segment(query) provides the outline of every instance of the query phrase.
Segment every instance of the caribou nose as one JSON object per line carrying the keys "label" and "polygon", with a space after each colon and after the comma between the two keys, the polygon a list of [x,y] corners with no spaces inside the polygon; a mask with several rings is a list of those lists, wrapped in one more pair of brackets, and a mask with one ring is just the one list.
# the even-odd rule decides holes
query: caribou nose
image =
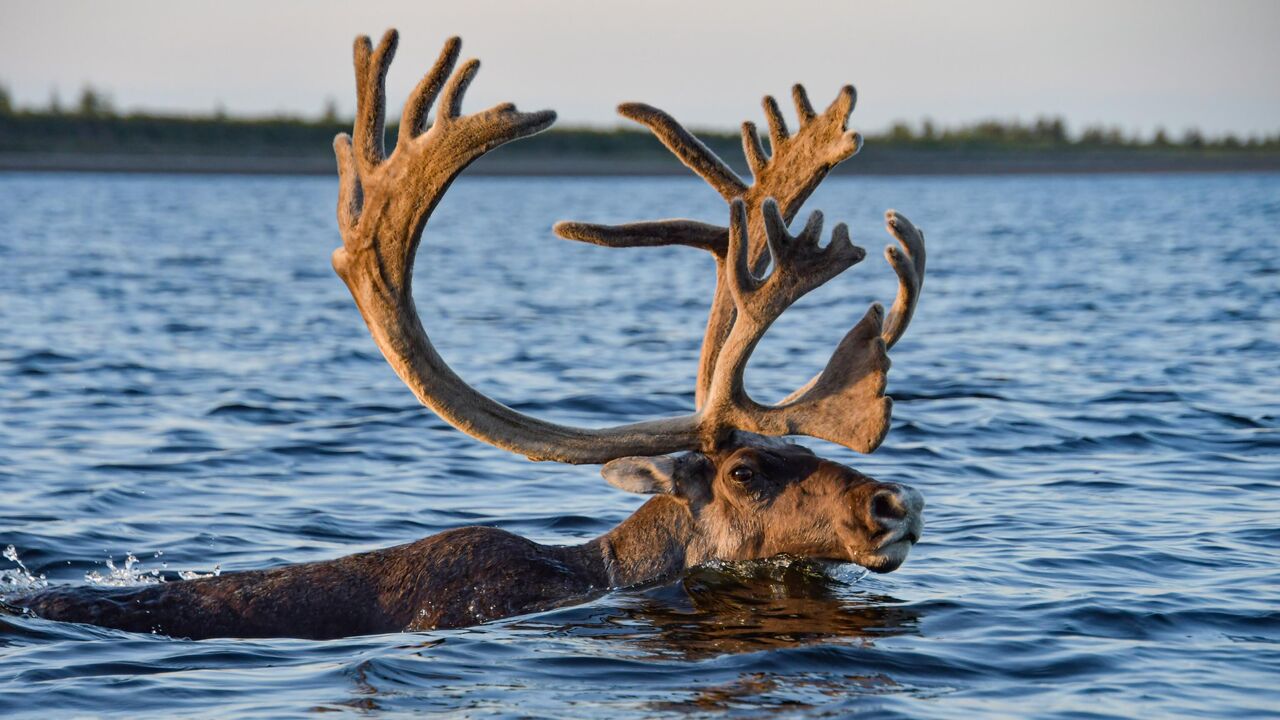
{"label": "caribou nose", "polygon": [[924,505],[923,496],[913,488],[895,483],[885,483],[870,498],[869,513],[874,522],[878,523],[886,532],[901,531],[900,536],[914,542],[918,541],[922,528],[922,512]]}

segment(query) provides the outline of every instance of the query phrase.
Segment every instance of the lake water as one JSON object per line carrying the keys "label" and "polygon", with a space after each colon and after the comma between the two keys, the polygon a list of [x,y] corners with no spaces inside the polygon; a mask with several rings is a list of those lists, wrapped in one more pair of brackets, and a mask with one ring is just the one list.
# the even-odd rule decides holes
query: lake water
{"label": "lake water", "polygon": [[[0,715],[309,716],[320,710],[427,712],[520,717],[787,716],[970,717],[1253,717],[1280,712],[1280,175],[830,178],[807,205],[848,223],[869,259],[794,307],[764,341],[747,376],[756,397],[778,398],[811,376],[871,300],[891,301],[895,281],[882,257],[881,212],[894,206],[929,231],[929,277],[913,327],[893,352],[894,426],[883,447],[868,458],[812,440],[806,444],[881,479],[910,482],[927,496],[925,536],[902,569],[890,575],[811,577],[783,564],[699,569],[681,582],[616,592],[592,603],[462,630],[315,641],[182,640],[0,615]],[[337,244],[334,179],[0,174],[0,546],[50,583],[136,582],[337,557],[471,524],[495,525],[545,542],[574,543],[608,530],[643,501],[606,486],[594,468],[530,463],[462,436],[419,407],[383,361],[327,258]],[[565,422],[602,425],[688,411],[713,271],[709,257],[688,248],[611,250],[557,240],[548,229],[559,218],[618,222],[680,215],[724,223],[725,205],[697,179],[463,179],[439,207],[420,252],[416,299],[439,350],[474,385],[521,410]],[[9,589],[30,582],[11,558],[0,562]]]}

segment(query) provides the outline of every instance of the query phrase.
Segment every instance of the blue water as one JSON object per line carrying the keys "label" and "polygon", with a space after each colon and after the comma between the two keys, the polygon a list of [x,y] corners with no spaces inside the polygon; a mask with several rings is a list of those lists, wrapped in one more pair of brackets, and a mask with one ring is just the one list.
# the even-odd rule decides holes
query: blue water
{"label": "blue water", "polygon": [[[0,615],[0,715],[309,716],[318,710],[446,712],[467,716],[598,717],[817,715],[931,718],[1014,717],[1242,717],[1280,714],[1280,203],[1280,175],[1191,175],[1162,177],[830,178],[808,204],[849,223],[869,259],[803,301],[765,338],[747,377],[756,397],[779,397],[810,377],[871,300],[891,301],[895,280],[880,255],[882,210],[897,207],[929,231],[929,278],[913,327],[893,352],[894,427],[883,447],[869,458],[812,440],[809,445],[881,479],[912,483],[928,497],[925,535],[901,571],[881,576],[808,577],[783,567],[700,569],[681,582],[614,593],[588,604],[462,630],[336,640],[181,640]],[[0,542],[47,583],[133,582],[337,557],[475,523],[500,527],[546,542],[573,543],[606,531],[642,502],[602,483],[595,468],[533,464],[462,436],[419,407],[382,360],[327,257],[337,244],[333,179],[0,175]],[[688,412],[713,269],[709,258],[691,249],[610,250],[556,240],[548,230],[556,219],[622,221],[681,215],[723,223],[725,206],[697,179],[463,179],[439,207],[420,254],[416,300],[442,353],[472,384],[522,410],[561,421],[599,425]],[[0,564],[9,588],[32,582],[8,559]]]}

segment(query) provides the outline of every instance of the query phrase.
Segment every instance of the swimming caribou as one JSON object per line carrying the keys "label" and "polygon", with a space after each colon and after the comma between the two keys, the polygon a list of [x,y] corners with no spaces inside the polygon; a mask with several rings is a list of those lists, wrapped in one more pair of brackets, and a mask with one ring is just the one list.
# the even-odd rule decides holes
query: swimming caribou
{"label": "swimming caribou", "polygon": [[[508,142],[541,132],[555,121],[554,111],[521,112],[508,103],[465,116],[462,99],[480,65],[472,58],[455,70],[461,42],[453,37],[407,100],[393,153],[384,152],[385,77],[399,38],[391,29],[374,48],[367,36],[356,39],[354,53],[358,105],[353,137],[341,133],[334,142],[340,181],[337,217],[343,243],[331,259],[387,361],[420,401],[453,426],[486,443],[536,460],[603,465],[602,476],[617,489],[655,495],[616,528],[582,545],[546,546],[495,528],[466,526],[400,546],[324,561],[137,587],[50,588],[15,602],[40,617],[194,638],[285,636],[319,638],[463,626],[582,601],[609,590],[669,578],[708,560],[748,560],[782,554],[856,563],[881,573],[897,569],[921,534],[923,501],[915,489],[874,479],[780,438],[794,434],[824,439],[866,454],[878,447],[890,426],[891,399],[884,395],[889,349],[903,336],[919,298],[925,267],[924,235],[900,214],[887,212],[887,228],[899,244],[885,250],[900,283],[889,314],[876,303],[841,340],[825,369],[775,406],[758,403],[744,390],[744,367],[767,329],[794,301],[865,258],[841,223],[821,245],[823,216],[815,211],[795,235],[787,224],[831,169],[860,149],[861,137],[846,127],[856,93],[847,85],[823,112],[815,111],[800,84],[792,89],[799,125],[791,133],[774,98],[764,98],[770,148],[767,154],[752,123],[743,123],[742,137],[753,180],[749,185],[667,113],[639,102],[622,104],[619,113],[648,127],[666,147],[729,202],[728,227],[677,218],[612,226],[562,221],[554,227],[560,237],[611,247],[693,246],[714,256],[717,281],[701,350],[693,414],[599,429],[564,426],[524,415],[482,394],[453,372],[433,347],[411,298],[412,268],[420,239],[435,207],[456,177],[474,160]],[[438,100],[435,122],[427,125],[428,110]]]}

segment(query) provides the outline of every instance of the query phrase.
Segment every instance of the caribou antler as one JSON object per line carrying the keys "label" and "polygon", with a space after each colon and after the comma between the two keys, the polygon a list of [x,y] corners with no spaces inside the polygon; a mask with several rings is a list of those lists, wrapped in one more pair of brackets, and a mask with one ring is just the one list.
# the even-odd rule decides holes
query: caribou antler
{"label": "caribou antler", "polygon": [[[534,459],[597,464],[628,455],[655,455],[714,446],[736,428],[769,435],[803,434],[835,441],[866,453],[875,448],[888,428],[890,401],[883,394],[887,368],[886,343],[898,338],[911,316],[924,267],[923,238],[898,234],[906,250],[889,255],[909,292],[901,292],[886,328],[878,305],[847,335],[820,376],[778,406],[759,405],[747,396],[741,379],[751,352],[773,321],[799,297],[861,260],[865,253],[851,244],[845,226],[836,226],[830,245],[818,248],[822,217],[816,213],[797,237],[787,233],[786,222],[832,166],[857,151],[860,140],[843,126],[853,105],[853,88],[847,87],[823,115],[815,115],[798,85],[795,94],[802,125],[795,137],[788,135],[773,100],[766,98],[773,155],[766,159],[749,123],[743,130],[756,181],[749,187],[672,118],[648,106],[623,105],[623,112],[649,125],[678,155],[732,202],[730,229],[683,219],[617,226],[556,225],[560,234],[609,246],[681,244],[704,248],[717,257],[719,284],[701,360],[696,413],[598,430],[550,423],[518,412],[478,392],[455,374],[433,348],[412,301],[411,278],[418,243],[434,208],[457,175],[477,158],[504,143],[540,132],[556,119],[552,111],[521,113],[508,103],[469,116],[461,113],[462,99],[480,64],[472,59],[454,72],[461,41],[453,37],[405,104],[395,151],[388,157],[383,147],[385,79],[398,37],[390,30],[374,50],[367,36],[356,40],[355,61],[358,102],[354,142],[344,134],[335,139],[340,181],[338,217],[344,245],[333,253],[333,265],[350,290],[374,338],[389,363],[420,400],[449,423],[483,441]],[[425,117],[438,95],[442,105],[428,130]],[[774,269],[766,278],[757,277],[772,257]]]}
{"label": "caribou antler", "polygon": [[[775,98],[766,95],[762,103],[768,124],[771,154],[765,152],[754,123],[742,123],[743,148],[754,179],[748,187],[725,163],[667,113],[639,102],[619,105],[618,113],[648,127],[681,161],[708,182],[727,202],[741,196],[747,211],[749,244],[748,255],[752,268],[760,271],[767,261],[766,242],[761,211],[764,200],[773,198],[787,223],[833,167],[856,153],[861,146],[861,136],[846,126],[856,100],[855,88],[846,85],[823,113],[816,114],[802,85],[796,84],[792,91],[800,126],[794,136],[788,131]],[[647,246],[659,244],[687,244],[707,249],[717,257],[717,287],[708,317],[697,382],[696,405],[701,408],[706,400],[718,356],[733,324],[733,300],[725,288],[725,269],[720,261],[728,245],[728,228],[683,220],[663,220],[619,226],[564,222],[554,228],[561,237],[617,247]]]}
{"label": "caribou antler", "polygon": [[815,211],[797,236],[790,235],[776,201],[765,199],[760,218],[773,267],[767,278],[758,278],[750,267],[748,256],[747,212],[743,200],[732,201],[726,279],[735,307],[735,320],[720,353],[703,410],[711,432],[725,433],[738,428],[767,435],[801,434],[833,441],[864,453],[878,446],[888,430],[891,402],[883,393],[889,363],[881,333],[882,307],[873,305],[837,348],[823,373],[795,396],[774,407],[758,404],[747,395],[743,381],[746,364],[757,343],[775,320],[800,297],[864,259],[865,251],[851,243],[846,225],[836,225],[826,248],[818,247],[823,223],[821,214]]}
{"label": "caribou antler", "polygon": [[[553,111],[521,113],[508,103],[471,115],[460,114],[463,97],[478,68],[477,60],[470,60],[454,73],[461,42],[455,37],[447,41],[438,61],[413,92],[402,115],[399,142],[389,158],[381,146],[385,101],[384,82],[397,42],[396,31],[388,31],[374,51],[367,36],[356,39],[355,62],[358,102],[354,144],[344,133],[334,140],[341,184],[337,214],[344,245],[333,253],[333,265],[350,290],[378,346],[398,375],[424,404],[454,426],[486,442],[533,458],[574,463],[600,463],[624,455],[652,455],[700,447],[696,416],[654,421],[599,430],[562,426],[524,415],[476,391],[451,370],[433,347],[414,308],[411,292],[412,267],[419,241],[433,209],[457,175],[475,159],[504,143],[542,131],[556,119]],[[438,94],[442,103],[431,129],[421,132],[427,112]]]}
{"label": "caribou antler", "polygon": [[[766,95],[762,102],[769,130],[770,153],[766,153],[754,122],[742,123],[743,150],[754,179],[749,187],[720,159],[668,114],[640,102],[619,105],[619,113],[646,126],[686,165],[702,177],[729,202],[740,196],[748,212],[749,266],[758,271],[768,262],[763,203],[771,198],[778,204],[781,217],[788,223],[832,168],[857,153],[863,143],[860,135],[846,126],[856,102],[856,89],[845,85],[822,114],[815,113],[804,86],[796,83],[791,90],[799,125],[796,134],[790,134],[776,99]],[[614,226],[573,222],[558,222],[554,232],[565,238],[614,247],[636,247],[679,244],[707,249],[716,257],[717,284],[705,332],[697,384],[696,407],[702,408],[708,397],[718,358],[733,326],[735,309],[731,294],[726,289],[726,268],[723,261],[729,242],[729,229],[682,218]],[[887,227],[904,248],[886,248],[886,256],[899,276],[899,292],[881,334],[890,348],[906,330],[923,282],[925,254],[922,233],[890,210]],[[818,375],[783,402],[792,400],[818,383]]]}

